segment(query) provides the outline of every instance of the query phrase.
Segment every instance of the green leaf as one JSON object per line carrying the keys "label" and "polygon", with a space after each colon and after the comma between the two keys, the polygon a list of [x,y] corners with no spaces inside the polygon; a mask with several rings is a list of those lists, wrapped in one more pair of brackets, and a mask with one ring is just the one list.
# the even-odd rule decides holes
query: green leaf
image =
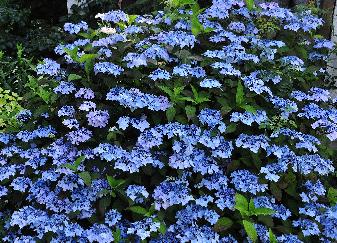
{"label": "green leaf", "polygon": [[194,117],[195,117],[196,113],[196,107],[192,106],[186,106],[185,109],[188,120],[189,120]]}
{"label": "green leaf", "polygon": [[77,169],[78,167],[85,159],[85,155],[83,155],[79,157],[75,160],[74,164],[76,167]]}
{"label": "green leaf", "polygon": [[184,90],[185,86],[176,86],[175,88],[174,86],[173,92],[175,96],[176,96],[180,94],[182,94],[180,93]]}
{"label": "green leaf", "polygon": [[243,225],[246,232],[248,236],[253,242],[257,242],[258,237],[257,232],[255,228],[253,223],[249,221],[245,220],[243,220]]}
{"label": "green leaf", "polygon": [[134,206],[130,207],[127,209],[133,212],[138,214],[145,215],[148,213],[148,212],[149,211],[144,208],[140,206]]}
{"label": "green leaf", "polygon": [[249,205],[247,199],[242,195],[237,193],[235,196],[235,209],[239,210],[240,213],[245,215],[248,214],[249,210]]}
{"label": "green leaf", "polygon": [[123,184],[124,184],[125,180],[121,179],[116,179],[111,176],[107,176],[107,180],[111,188],[117,188]]}
{"label": "green leaf", "polygon": [[192,16],[191,21],[191,29],[192,33],[194,36],[198,36],[204,29],[203,25],[200,22],[197,16]]}
{"label": "green leaf", "polygon": [[275,213],[275,211],[271,209],[267,208],[255,208],[252,213],[252,214],[257,216],[260,215],[271,215]]}
{"label": "green leaf", "polygon": [[166,110],[166,115],[168,122],[171,122],[174,118],[176,114],[176,109],[174,107],[170,107],[170,108]]}
{"label": "green leaf", "polygon": [[241,82],[242,81],[238,81],[238,83],[236,93],[236,101],[237,105],[241,106],[244,105],[244,100],[245,102],[244,95],[244,91],[243,86]]}
{"label": "green leaf", "polygon": [[75,74],[70,74],[68,77],[68,81],[72,81],[82,79],[82,76]]}
{"label": "green leaf", "polygon": [[84,161],[85,157],[84,155],[79,157],[75,160],[74,164],[68,164],[70,163],[64,164],[64,168],[65,167],[72,170],[76,172],[80,164]]}
{"label": "green leaf", "polygon": [[79,58],[79,62],[82,63],[89,61],[91,61],[97,57],[99,55],[95,54],[84,54]]}
{"label": "green leaf", "polygon": [[277,243],[278,242],[276,237],[272,231],[273,230],[269,229],[269,237],[270,243]]}
{"label": "green leaf", "polygon": [[256,114],[257,111],[256,110],[253,106],[249,105],[242,105],[241,107],[246,110],[246,111],[251,113]]}
{"label": "green leaf", "polygon": [[171,90],[169,87],[163,85],[159,85],[158,87],[167,94],[171,97],[174,97],[174,92],[172,91]]}
{"label": "green leaf", "polygon": [[84,172],[80,172],[79,175],[87,186],[90,186],[91,184],[91,176],[89,172],[85,171]]}
{"label": "green leaf", "polygon": [[255,209],[254,200],[252,199],[250,199],[249,204],[249,210],[248,210],[250,215],[252,215],[254,212],[256,208]]}
{"label": "green leaf", "polygon": [[215,231],[218,232],[224,231],[231,227],[233,225],[233,221],[229,218],[225,217],[223,217],[219,218],[219,219],[214,226]]}
{"label": "green leaf", "polygon": [[129,26],[131,24],[132,24],[139,15],[128,15],[129,20],[128,21]]}
{"label": "green leaf", "polygon": [[113,231],[113,234],[114,242],[119,243],[121,240],[121,231],[118,227],[114,233]]}
{"label": "green leaf", "polygon": [[254,0],[245,0],[245,4],[246,4],[248,10],[253,10],[255,8],[255,4]]}
{"label": "green leaf", "polygon": [[227,125],[226,132],[227,134],[235,132],[237,128],[237,124],[234,123],[230,124],[228,127]]}
{"label": "green leaf", "polygon": [[158,230],[163,236],[166,232],[167,230],[167,229],[166,225],[164,223],[160,222],[160,226]]}
{"label": "green leaf", "polygon": [[331,186],[328,190],[328,196],[327,196],[330,203],[330,204],[334,205],[337,204],[337,189],[336,189],[332,187]]}

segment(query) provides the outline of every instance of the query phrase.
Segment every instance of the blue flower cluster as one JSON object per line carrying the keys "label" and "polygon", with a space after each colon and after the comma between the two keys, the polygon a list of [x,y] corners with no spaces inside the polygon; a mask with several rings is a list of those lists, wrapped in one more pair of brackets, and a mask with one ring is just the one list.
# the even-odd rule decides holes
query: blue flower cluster
{"label": "blue flower cluster", "polygon": [[[48,58],[36,68],[37,74],[56,83],[52,90],[58,99],[46,108],[49,112],[41,114],[40,109],[22,110],[16,117],[19,122],[17,131],[0,132],[0,216],[2,221],[0,233],[4,242],[273,242],[288,242],[337,242],[337,213],[334,177],[335,168],[334,151],[328,150],[328,141],[337,139],[337,115],[336,102],[325,88],[318,71],[308,67],[315,65],[321,68],[322,62],[304,58],[295,50],[287,51],[288,47],[299,45],[323,55],[334,46],[330,41],[314,38],[312,33],[322,24],[322,20],[307,10],[295,12],[280,7],[275,3],[263,3],[250,10],[242,0],[213,0],[209,8],[197,10],[199,14],[195,19],[196,8],[173,9],[170,13],[159,11],[150,15],[130,16],[119,10],[96,15],[104,24],[85,39],[79,39],[70,44],[60,44],[54,51],[64,58],[64,67]],[[83,35],[82,30],[91,33],[86,22],[66,24],[64,28],[69,33]],[[276,26],[277,35],[260,30],[263,21]],[[77,51],[78,58],[71,58],[65,50]],[[283,93],[283,88],[291,85],[297,88]],[[288,34],[282,41],[274,39],[283,34]]]}

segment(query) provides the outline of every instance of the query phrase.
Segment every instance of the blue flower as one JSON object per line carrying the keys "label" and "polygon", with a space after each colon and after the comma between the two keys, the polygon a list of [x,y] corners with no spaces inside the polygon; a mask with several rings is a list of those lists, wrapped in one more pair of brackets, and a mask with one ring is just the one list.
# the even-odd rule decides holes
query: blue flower
{"label": "blue flower", "polygon": [[150,78],[155,81],[158,79],[169,80],[171,77],[170,73],[165,70],[160,69],[156,69],[156,70],[152,72],[149,76],[149,78]]}
{"label": "blue flower", "polygon": [[55,93],[65,94],[69,94],[75,91],[76,89],[73,83],[64,81],[61,81],[57,87],[53,89]]}
{"label": "blue flower", "polygon": [[54,76],[58,74],[60,70],[60,64],[59,64],[53,60],[46,58],[45,58],[42,64],[38,64],[36,67],[36,73],[39,75],[46,74],[52,76]]}
{"label": "blue flower", "polygon": [[73,117],[75,113],[75,108],[72,106],[65,106],[61,107],[58,111],[58,116],[60,117],[64,116]]}
{"label": "blue flower", "polygon": [[26,122],[31,118],[32,114],[33,113],[29,110],[23,109],[25,110],[21,110],[16,116],[16,119],[21,122]]}
{"label": "blue flower", "polygon": [[117,76],[121,74],[124,70],[123,68],[115,64],[107,62],[99,62],[94,65],[94,70],[95,74],[100,73],[104,73],[111,74],[115,76]]}
{"label": "blue flower", "polygon": [[139,108],[143,108],[148,107],[148,109],[157,111],[162,110],[164,111],[170,107],[170,104],[167,98],[163,96],[157,96],[150,94],[143,93],[139,90],[135,88],[128,90],[122,87],[116,87],[112,89],[111,89],[109,93],[107,95],[107,100],[114,101],[118,101],[120,104],[133,110]]}
{"label": "blue flower", "polygon": [[190,75],[197,78],[204,77],[206,74],[204,69],[200,67],[192,67],[191,65],[187,64],[182,64],[182,65],[174,67],[173,72],[173,74],[178,75],[184,77],[188,77],[186,76]]}
{"label": "blue flower", "polygon": [[209,88],[219,88],[221,87],[221,83],[217,80],[213,79],[204,79],[204,80],[200,82],[200,87]]}
{"label": "blue flower", "polygon": [[140,221],[137,221],[133,223],[132,222],[130,226],[127,230],[127,233],[130,234],[134,234],[140,237],[142,241],[143,240],[144,240],[149,237],[150,237],[151,232],[157,232],[160,226],[160,223],[153,220],[153,218],[149,217],[150,218],[146,218]]}
{"label": "blue flower", "polygon": [[96,15],[95,18],[98,18],[104,21],[115,23],[124,22],[128,22],[129,19],[127,14],[120,10],[115,10],[105,13],[100,14],[102,13]]}
{"label": "blue flower", "polygon": [[127,196],[133,201],[136,203],[143,203],[145,199],[149,197],[149,194],[144,186],[134,185],[129,185],[126,191]]}
{"label": "blue flower", "polygon": [[114,241],[113,235],[111,230],[108,226],[101,224],[95,224],[89,229],[85,230],[85,231],[83,234],[87,239],[90,242],[95,242],[110,243]]}
{"label": "blue flower", "polygon": [[92,132],[89,130],[85,128],[79,128],[79,129],[68,133],[67,136],[71,143],[77,145],[84,142],[88,141],[91,137],[92,136]]}
{"label": "blue flower", "polygon": [[258,177],[254,174],[250,172],[247,170],[238,170],[231,173],[231,181],[234,185],[237,191],[248,192],[253,194],[256,195],[258,191],[259,192],[263,192],[267,190],[267,184],[260,184],[258,181]]}
{"label": "blue flower", "polygon": [[202,110],[201,110],[199,115],[198,117],[200,122],[205,125],[206,124],[210,127],[212,128],[219,124],[222,120],[222,116],[220,112],[220,111],[207,108],[206,108]]}
{"label": "blue flower", "polygon": [[80,88],[75,94],[75,98],[91,99],[93,99],[95,96],[94,92],[89,88]]}
{"label": "blue flower", "polygon": [[65,23],[64,26],[64,30],[69,33],[72,34],[78,34],[81,30],[86,31],[88,30],[88,24],[86,22],[82,21],[77,24],[69,23]]}
{"label": "blue flower", "polygon": [[88,124],[91,126],[96,127],[103,128],[107,126],[109,118],[109,114],[108,111],[104,110],[93,110],[95,111],[90,111],[86,116],[88,120]]}
{"label": "blue flower", "polygon": [[236,140],[236,146],[239,147],[246,148],[255,153],[258,153],[258,151],[261,147],[262,148],[266,150],[269,146],[269,138],[264,135],[254,135],[240,134],[238,138]]}
{"label": "blue flower", "polygon": [[181,49],[185,47],[189,47],[193,48],[196,42],[197,42],[195,36],[191,34],[181,31],[170,31],[168,32],[162,32],[156,37],[159,43],[168,44],[166,45],[175,46],[179,46]]}
{"label": "blue flower", "polygon": [[155,208],[158,210],[162,209],[160,208],[166,209],[171,206],[178,204],[184,205],[188,203],[189,201],[193,200],[193,196],[191,195],[190,194],[190,189],[188,188],[188,184],[186,181],[182,180],[177,180],[171,181],[167,180],[159,184],[156,188],[155,188],[153,193],[153,197],[155,201]]}
{"label": "blue flower", "polygon": [[308,219],[301,219],[299,220],[293,221],[293,226],[298,227],[300,227],[304,236],[317,235],[321,234],[320,233],[320,230],[317,224],[314,222]]}
{"label": "blue flower", "polygon": [[232,122],[236,122],[240,121],[245,124],[251,126],[253,122],[255,122],[259,124],[261,124],[267,121],[268,119],[268,118],[265,111],[263,110],[257,110],[256,113],[248,112],[247,111],[243,113],[236,112],[232,113],[230,121]]}
{"label": "blue flower", "polygon": [[105,217],[105,223],[111,227],[116,226],[116,225],[122,218],[122,217],[121,213],[114,209],[113,209],[106,212]]}

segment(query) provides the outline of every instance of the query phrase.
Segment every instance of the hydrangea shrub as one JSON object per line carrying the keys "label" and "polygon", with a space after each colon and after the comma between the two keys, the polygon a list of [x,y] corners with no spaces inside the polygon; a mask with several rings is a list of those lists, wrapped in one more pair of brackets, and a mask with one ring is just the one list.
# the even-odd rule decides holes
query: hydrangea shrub
{"label": "hydrangea shrub", "polygon": [[0,162],[2,237],[5,242],[268,242],[335,242],[337,238],[337,217],[334,151],[329,148],[329,143],[337,139],[337,115],[336,102],[325,87],[324,72],[326,57],[333,44],[314,33],[324,22],[309,11],[293,12],[274,3],[267,3],[251,6],[240,0],[214,0],[208,9],[200,9],[194,1],[172,1],[172,7],[151,15],[131,16],[118,10],[96,15],[101,22],[99,29],[90,29],[86,23],[66,24],[65,30],[75,35],[72,43],[61,43],[54,51],[61,56],[58,62],[47,59],[37,67],[37,74],[58,83],[53,92],[59,97],[49,106],[47,114],[38,109],[19,117],[23,125],[17,133],[1,133]]}

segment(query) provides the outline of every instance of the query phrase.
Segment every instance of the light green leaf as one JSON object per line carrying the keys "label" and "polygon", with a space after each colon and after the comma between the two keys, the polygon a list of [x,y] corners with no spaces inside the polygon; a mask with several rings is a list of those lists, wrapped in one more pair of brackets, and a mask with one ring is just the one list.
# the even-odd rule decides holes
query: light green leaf
{"label": "light green leaf", "polygon": [[129,25],[132,24],[139,15],[128,15],[129,18],[128,23]]}
{"label": "light green leaf", "polygon": [[257,111],[256,110],[253,106],[249,105],[242,105],[241,107],[246,110],[246,111],[251,113],[256,114]]}
{"label": "light green leaf", "polygon": [[145,215],[148,213],[148,212],[149,211],[144,208],[140,206],[134,206],[130,207],[127,209],[133,212],[138,214]]}
{"label": "light green leaf", "polygon": [[237,193],[235,196],[235,209],[239,210],[241,214],[248,214],[249,210],[249,205],[247,199],[242,195]]}
{"label": "light green leaf", "polygon": [[255,8],[255,4],[254,0],[245,0],[245,4],[246,4],[248,10],[253,10]]}
{"label": "light green leaf", "polygon": [[166,225],[164,223],[160,222],[160,226],[158,230],[163,236],[166,232],[167,230],[167,229]]}
{"label": "light green leaf", "polygon": [[68,77],[68,81],[72,81],[82,79],[82,76],[75,74],[70,74]]}
{"label": "light green leaf", "polygon": [[243,225],[246,232],[248,236],[253,242],[257,242],[258,237],[257,232],[253,223],[249,221],[245,220],[243,220]]}
{"label": "light green leaf", "polygon": [[170,88],[166,86],[161,85],[157,87],[159,87],[159,88],[171,97],[174,97],[174,93],[173,90],[172,92]]}
{"label": "light green leaf", "polygon": [[175,97],[176,96],[180,94],[182,94],[180,93],[184,90],[185,86],[176,86],[176,88],[175,86],[173,90],[174,92]]}
{"label": "light green leaf", "polygon": [[278,242],[276,237],[272,231],[273,230],[269,229],[269,237],[270,243],[277,243]]}
{"label": "light green leaf", "polygon": [[275,211],[271,209],[267,208],[255,208],[251,213],[257,216],[260,215],[271,215],[275,213]]}
{"label": "light green leaf", "polygon": [[125,180],[121,179],[116,179],[111,176],[107,176],[107,179],[109,184],[111,188],[116,188],[122,185],[123,183],[124,185]]}

